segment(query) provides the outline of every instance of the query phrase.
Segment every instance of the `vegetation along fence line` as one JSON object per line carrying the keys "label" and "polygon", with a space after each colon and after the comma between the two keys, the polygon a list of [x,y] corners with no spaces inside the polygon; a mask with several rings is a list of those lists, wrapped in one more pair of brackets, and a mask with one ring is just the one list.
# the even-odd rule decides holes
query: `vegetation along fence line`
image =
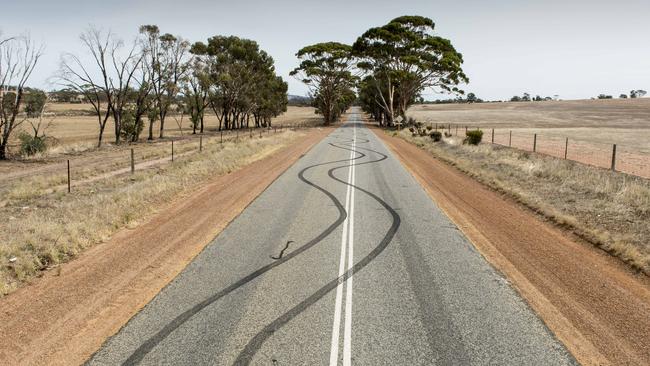
{"label": "vegetation along fence line", "polygon": [[[96,177],[86,178],[74,183],[74,162],[69,159],[66,160],[67,178],[67,192],[71,194],[73,185],[95,181],[102,177],[106,177],[110,176],[119,175],[129,172],[134,175],[137,165],[136,160],[136,148],[129,148],[129,164],[127,168],[117,169],[107,174],[103,173],[100,178]],[[259,131],[259,137],[262,138],[264,133],[277,133],[287,129],[294,130],[316,127],[305,123],[300,123],[286,127],[282,125],[275,127],[263,127],[257,128]],[[212,137],[218,138],[218,143],[222,143],[229,140],[235,142],[239,142],[239,129],[235,130],[220,130],[218,137],[216,134]],[[198,149],[185,151],[181,154],[176,154],[177,157],[191,153],[203,151],[204,142],[202,133],[197,135],[198,143]],[[175,155],[174,150],[174,139],[170,139],[169,145],[162,144],[163,148],[170,146],[171,151],[168,160],[174,162]],[[150,160],[143,160],[138,162],[147,167],[161,161],[165,159],[164,157]],[[248,128],[250,138],[254,138],[253,128]]]}
{"label": "vegetation along fence line", "polygon": [[553,136],[537,133],[517,131],[516,129],[498,129],[460,125],[442,124],[431,124],[435,129],[443,131],[450,135],[459,136],[459,130],[466,132],[471,129],[477,129],[481,128],[490,132],[490,140],[484,142],[541,154],[620,172],[645,178],[650,179],[650,154],[641,151],[637,148],[618,144],[610,144],[577,140],[567,137]]}

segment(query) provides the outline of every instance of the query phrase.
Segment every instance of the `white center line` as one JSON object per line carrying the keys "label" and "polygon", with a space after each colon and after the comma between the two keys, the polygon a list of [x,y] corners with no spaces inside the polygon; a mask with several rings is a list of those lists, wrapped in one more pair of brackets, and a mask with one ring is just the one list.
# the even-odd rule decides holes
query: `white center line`
{"label": "white center line", "polygon": [[[332,330],[332,334],[330,358],[330,366],[336,366],[338,363],[339,339],[340,325],[341,319],[343,283],[340,282],[337,286],[335,304],[334,321]],[[345,272],[345,259],[349,222],[349,213],[343,223],[343,231],[341,243],[341,251],[338,277],[341,277]],[[346,199],[345,208],[346,212],[350,212],[351,185],[353,164],[354,151],[350,151],[350,166],[348,172],[348,184],[346,194]]]}
{"label": "white center line", "polygon": [[[354,205],[355,189],[352,188],[351,196],[349,233],[348,256],[348,271],[350,271],[347,281],[346,305],[345,312],[344,335],[343,362],[343,366],[351,366],[351,341],[352,311],[353,276],[353,269],[354,261],[353,257],[354,241]],[[352,185],[355,185],[356,181],[356,165],[353,165],[352,176]],[[356,127],[353,127],[353,151],[356,147]]]}

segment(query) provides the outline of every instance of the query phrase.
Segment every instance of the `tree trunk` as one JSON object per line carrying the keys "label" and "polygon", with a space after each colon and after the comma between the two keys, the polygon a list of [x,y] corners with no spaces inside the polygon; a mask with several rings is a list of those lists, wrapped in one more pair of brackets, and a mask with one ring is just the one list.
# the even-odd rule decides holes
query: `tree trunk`
{"label": "tree trunk", "polygon": [[3,139],[2,143],[0,145],[0,160],[5,160],[7,159],[7,155],[6,151],[7,151],[6,141]]}

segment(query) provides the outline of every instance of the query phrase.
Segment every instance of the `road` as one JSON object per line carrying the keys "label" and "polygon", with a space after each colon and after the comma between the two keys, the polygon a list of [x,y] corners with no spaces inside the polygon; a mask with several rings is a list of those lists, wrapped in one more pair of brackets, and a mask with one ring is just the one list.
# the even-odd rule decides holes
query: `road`
{"label": "road", "polygon": [[355,109],[344,123],[283,174],[237,217],[190,265],[89,360],[89,365],[142,364],[194,365],[198,364],[329,365],[483,365],[572,365],[576,362],[508,283],[481,256],[370,129],[361,124],[361,116]]}

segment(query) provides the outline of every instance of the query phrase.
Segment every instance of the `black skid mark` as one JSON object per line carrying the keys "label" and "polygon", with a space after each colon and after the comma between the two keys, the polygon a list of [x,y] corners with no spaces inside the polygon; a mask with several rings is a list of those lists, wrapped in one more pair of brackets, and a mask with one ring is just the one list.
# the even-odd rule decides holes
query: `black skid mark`
{"label": "black skid mark", "polygon": [[[251,273],[234,283],[209,297],[179,315],[166,325],[159,331],[139,346],[122,365],[134,365],[140,363],[148,353],[173,332],[203,309],[276,267],[294,258],[319,243],[343,223],[347,216],[345,209],[338,199],[329,191],[305,178],[305,173],[309,170],[321,166],[338,163],[353,161],[367,156],[362,153],[357,153],[360,154],[352,159],[345,159],[326,162],[309,166],[300,171],[298,176],[301,181],[326,195],[334,204],[338,210],[339,214],[338,218],[316,237],[280,259],[266,265]],[[349,167],[352,164],[345,164],[345,165],[333,168],[327,172],[331,176],[333,169]]]}

